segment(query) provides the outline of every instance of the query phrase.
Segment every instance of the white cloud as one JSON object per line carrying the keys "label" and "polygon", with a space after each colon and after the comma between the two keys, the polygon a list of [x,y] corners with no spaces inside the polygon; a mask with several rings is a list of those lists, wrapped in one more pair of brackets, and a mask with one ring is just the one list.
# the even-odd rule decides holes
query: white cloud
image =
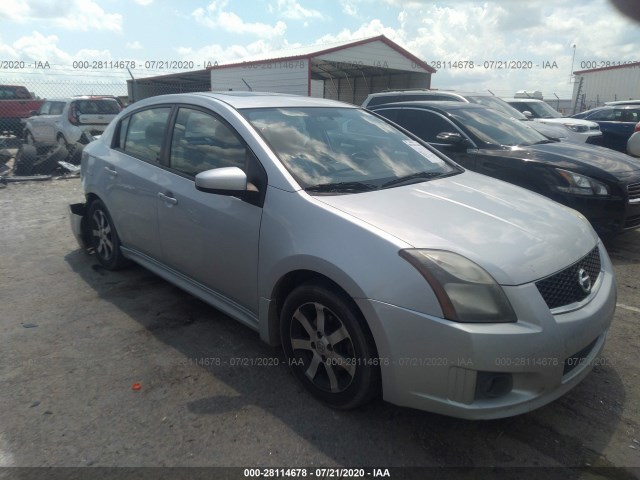
{"label": "white cloud", "polygon": [[263,38],[271,38],[281,36],[286,32],[286,24],[280,20],[274,25],[257,22],[252,23],[246,22],[235,13],[224,11],[229,0],[214,0],[205,8],[199,8],[192,12],[192,16],[199,23],[209,28],[222,29],[230,33],[243,34],[251,34]]}
{"label": "white cloud", "polygon": [[143,6],[147,6],[152,4],[153,2],[153,0],[135,0],[135,2]]}
{"label": "white cloud", "polygon": [[62,50],[57,46],[59,39],[56,35],[49,35],[45,36],[35,30],[30,36],[24,36],[15,41],[11,46],[17,58],[21,58],[27,60],[46,61],[52,64],[70,64],[73,58],[73,56]]}
{"label": "white cloud", "polygon": [[142,44],[138,41],[134,41],[132,42],[127,42],[126,45],[127,48],[137,50],[143,49],[143,48]]}
{"label": "white cloud", "polygon": [[304,8],[295,0],[278,0],[277,3],[278,10],[283,18],[296,20],[312,18],[323,18],[322,13],[317,10]]}
{"label": "white cloud", "polygon": [[352,0],[342,0],[340,4],[343,12],[344,13],[350,16],[357,16],[358,12],[357,8]]}
{"label": "white cloud", "polygon": [[49,1],[33,0],[3,0],[3,6],[0,10],[0,18],[5,17],[12,21],[20,23],[32,23],[36,21],[46,22],[48,26],[60,27],[64,29],[86,31],[99,30],[122,31],[122,15],[113,13],[106,13],[103,8],[92,0],[53,0]]}
{"label": "white cloud", "polygon": [[195,50],[189,47],[179,47],[176,51],[186,60],[196,59],[201,63],[206,64],[206,62],[222,64],[239,60],[252,56],[275,50],[275,46],[264,40],[258,40],[247,45],[240,45],[236,44],[226,47],[216,44],[209,45]]}

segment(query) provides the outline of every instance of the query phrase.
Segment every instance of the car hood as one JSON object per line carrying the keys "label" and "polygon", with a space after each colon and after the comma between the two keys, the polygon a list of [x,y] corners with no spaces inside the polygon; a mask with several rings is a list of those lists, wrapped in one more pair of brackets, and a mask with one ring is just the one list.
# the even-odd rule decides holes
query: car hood
{"label": "car hood", "polygon": [[550,138],[567,139],[568,141],[568,135],[566,127],[562,125],[554,125],[548,124],[541,122],[537,122],[526,119],[528,120],[523,120],[527,126],[529,126],[533,128],[540,133]]}
{"label": "car hood", "polygon": [[360,219],[416,248],[445,249],[462,255],[484,267],[501,285],[518,285],[545,277],[573,263],[588,253],[597,244],[597,237],[586,220],[575,211],[519,187],[471,172],[466,172],[459,175],[405,186],[358,194],[330,196],[314,196],[315,199]]}
{"label": "car hood", "polygon": [[557,118],[538,118],[534,120],[538,121],[542,123],[565,125],[563,124],[582,125],[590,128],[599,128],[599,125],[595,122],[587,120],[565,117],[561,117]]}
{"label": "car hood", "polygon": [[519,158],[534,160],[566,168],[575,168],[576,165],[593,167],[601,169],[621,180],[634,175],[640,175],[640,161],[622,153],[607,148],[591,145],[557,142],[545,144],[534,145],[518,149],[509,150],[512,155],[519,151]]}

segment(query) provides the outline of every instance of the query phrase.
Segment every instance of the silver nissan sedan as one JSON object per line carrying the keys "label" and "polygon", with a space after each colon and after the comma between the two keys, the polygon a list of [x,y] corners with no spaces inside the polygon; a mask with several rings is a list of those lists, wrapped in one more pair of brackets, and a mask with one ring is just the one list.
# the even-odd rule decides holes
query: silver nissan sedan
{"label": "silver nissan sedan", "polygon": [[296,96],[242,92],[163,95],[134,103],[113,120],[102,136],[84,149],[81,175],[87,203],[71,205],[71,222],[77,237],[106,269],[118,269],[133,260],[253,329],[270,345],[281,345],[293,375],[318,399],[340,410],[354,408],[379,395],[391,403],[469,419],[499,418],[531,411],[563,395],[583,379],[597,361],[616,307],[616,289],[610,260],[598,237],[581,214],[519,187],[467,171],[419,139],[374,114],[340,102]]}

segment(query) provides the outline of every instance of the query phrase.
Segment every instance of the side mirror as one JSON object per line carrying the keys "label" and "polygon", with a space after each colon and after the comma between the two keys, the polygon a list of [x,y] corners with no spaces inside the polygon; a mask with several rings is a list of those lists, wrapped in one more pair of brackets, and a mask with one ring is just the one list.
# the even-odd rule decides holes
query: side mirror
{"label": "side mirror", "polygon": [[247,191],[247,177],[244,171],[237,167],[226,167],[207,170],[196,175],[195,180],[195,186],[197,190],[209,193],[234,196]]}
{"label": "side mirror", "polygon": [[461,143],[465,140],[463,136],[458,133],[450,132],[440,132],[436,137],[439,143],[443,143],[452,145]]}
{"label": "side mirror", "polygon": [[533,115],[531,111],[526,110],[522,112],[527,118],[533,118]]}
{"label": "side mirror", "polygon": [[39,111],[31,111],[29,115],[30,116],[35,116],[39,115]]}
{"label": "side mirror", "polygon": [[436,136],[437,142],[448,145],[457,147],[463,149],[471,146],[471,144],[468,139],[468,138],[456,132],[441,132]]}

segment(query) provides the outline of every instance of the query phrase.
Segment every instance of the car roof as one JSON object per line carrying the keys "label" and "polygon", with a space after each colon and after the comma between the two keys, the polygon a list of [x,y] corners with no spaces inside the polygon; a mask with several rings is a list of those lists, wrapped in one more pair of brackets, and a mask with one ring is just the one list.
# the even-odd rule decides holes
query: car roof
{"label": "car roof", "polygon": [[414,95],[418,94],[433,95],[443,95],[441,94],[456,96],[494,96],[487,92],[460,91],[452,90],[444,90],[434,89],[430,90],[424,89],[409,89],[407,90],[401,90],[378,92],[369,94],[370,97],[381,96],[406,95]]}
{"label": "car roof", "polygon": [[622,101],[617,101],[605,102],[605,106],[611,106],[632,105],[640,105],[640,100],[620,100]]}
{"label": "car roof", "polygon": [[284,107],[326,107],[357,108],[357,106],[333,100],[295,95],[264,92],[226,91],[224,92],[204,92],[188,93],[164,95],[150,98],[145,100],[150,100],[154,99],[159,100],[164,99],[170,102],[183,101],[189,99],[195,100],[210,99],[214,99],[225,103],[236,109],[253,108]]}
{"label": "car roof", "polygon": [[385,108],[394,107],[418,107],[427,108],[431,110],[438,110],[445,112],[453,110],[468,109],[474,109],[493,110],[488,107],[478,104],[453,101],[421,101],[413,100],[415,101],[397,102],[382,104],[369,107],[369,109],[373,111]]}
{"label": "car roof", "polygon": [[501,98],[507,102],[528,102],[543,103],[547,103],[543,100],[542,100],[534,98],[503,98],[505,97]]}

